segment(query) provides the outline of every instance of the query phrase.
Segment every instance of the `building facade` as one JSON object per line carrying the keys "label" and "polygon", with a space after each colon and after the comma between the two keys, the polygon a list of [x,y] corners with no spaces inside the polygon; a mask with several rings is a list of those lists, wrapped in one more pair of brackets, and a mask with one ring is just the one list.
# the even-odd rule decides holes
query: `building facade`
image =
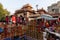
{"label": "building facade", "polygon": [[60,1],[58,1],[58,2],[53,4],[50,6],[48,6],[48,11],[49,15],[55,16],[56,17],[60,17]]}
{"label": "building facade", "polygon": [[15,11],[14,15],[18,16],[22,16],[26,18],[26,17],[30,19],[33,19],[40,16],[39,12],[38,14],[37,11],[33,10],[33,7],[29,4],[27,4],[25,5],[20,9]]}
{"label": "building facade", "polygon": [[60,1],[58,1],[58,2],[53,4],[50,6],[48,6],[48,12],[53,14],[56,13],[60,13]]}
{"label": "building facade", "polygon": [[[16,16],[23,16],[24,18],[29,18],[29,20],[33,20],[37,18],[40,17],[41,14],[48,14],[54,17],[59,17],[60,16],[59,10],[55,10],[55,6],[54,6],[54,10],[53,10],[53,7],[50,7],[50,8],[48,7],[48,12],[43,9],[43,8],[39,9],[36,11],[36,10],[33,10],[33,7],[30,4],[26,4],[22,8],[15,11],[14,15],[16,15]],[[57,11],[57,12],[54,12]],[[53,10],[53,11],[52,10]]]}

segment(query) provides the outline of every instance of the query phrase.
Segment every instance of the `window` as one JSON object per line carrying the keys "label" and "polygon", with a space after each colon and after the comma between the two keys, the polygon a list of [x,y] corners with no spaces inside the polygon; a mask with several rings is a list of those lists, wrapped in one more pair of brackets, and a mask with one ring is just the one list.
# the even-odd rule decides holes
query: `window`
{"label": "window", "polygon": [[53,18],[58,18],[58,16],[53,16]]}
{"label": "window", "polygon": [[57,7],[56,9],[52,9],[52,12],[57,13],[59,13],[59,9]]}
{"label": "window", "polygon": [[24,15],[28,14],[26,13],[25,11]]}
{"label": "window", "polygon": [[55,9],[55,13],[59,13],[59,9]]}
{"label": "window", "polygon": [[54,9],[51,10],[54,12]]}

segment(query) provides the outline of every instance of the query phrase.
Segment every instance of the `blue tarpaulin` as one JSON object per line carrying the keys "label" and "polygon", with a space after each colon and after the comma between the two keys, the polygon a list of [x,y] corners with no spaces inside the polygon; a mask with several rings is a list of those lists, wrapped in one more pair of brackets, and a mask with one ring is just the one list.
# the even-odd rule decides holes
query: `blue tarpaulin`
{"label": "blue tarpaulin", "polygon": [[20,40],[22,39],[18,36],[14,36],[14,40]]}
{"label": "blue tarpaulin", "polygon": [[21,40],[21,38],[14,38],[14,40]]}
{"label": "blue tarpaulin", "polygon": [[3,28],[0,28],[0,33],[3,32]]}
{"label": "blue tarpaulin", "polygon": [[3,40],[13,40],[10,38],[6,38]]}

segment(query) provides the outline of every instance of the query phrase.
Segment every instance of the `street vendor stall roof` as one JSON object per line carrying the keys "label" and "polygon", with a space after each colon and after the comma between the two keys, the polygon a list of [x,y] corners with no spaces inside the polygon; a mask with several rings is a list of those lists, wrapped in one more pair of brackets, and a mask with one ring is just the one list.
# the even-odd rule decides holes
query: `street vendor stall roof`
{"label": "street vendor stall roof", "polygon": [[52,18],[52,16],[47,14],[42,14],[41,17],[47,17]]}
{"label": "street vendor stall roof", "polygon": [[50,15],[46,14],[43,14],[39,17],[35,19],[41,19],[42,18],[48,20],[57,20],[59,18],[54,18]]}

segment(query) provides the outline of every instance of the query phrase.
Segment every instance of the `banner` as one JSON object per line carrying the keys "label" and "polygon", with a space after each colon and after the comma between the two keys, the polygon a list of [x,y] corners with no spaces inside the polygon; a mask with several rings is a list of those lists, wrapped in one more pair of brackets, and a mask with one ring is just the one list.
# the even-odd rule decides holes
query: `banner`
{"label": "banner", "polygon": [[16,17],[14,16],[12,16],[12,22],[15,23],[16,23]]}

